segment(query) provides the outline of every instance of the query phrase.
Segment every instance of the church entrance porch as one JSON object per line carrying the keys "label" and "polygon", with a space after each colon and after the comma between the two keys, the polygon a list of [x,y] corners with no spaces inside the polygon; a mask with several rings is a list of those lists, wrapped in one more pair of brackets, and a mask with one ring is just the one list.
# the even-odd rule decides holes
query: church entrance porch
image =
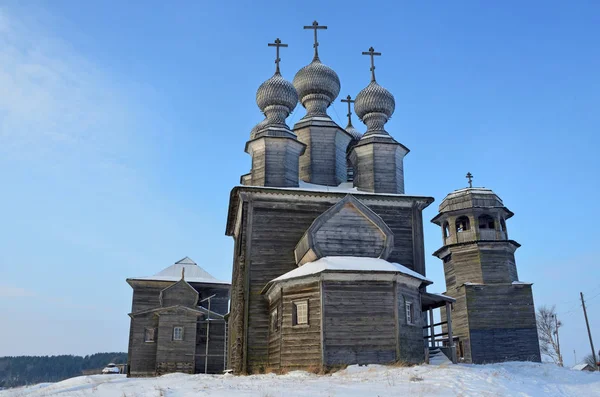
{"label": "church entrance porch", "polygon": [[[441,352],[453,363],[457,363],[457,345],[459,345],[458,337],[453,335],[452,320],[452,305],[456,300],[446,295],[424,292],[421,294],[421,302],[424,326],[423,327],[423,336],[426,362],[431,363],[438,361],[438,353]],[[439,321],[436,322],[435,310],[439,308]]]}

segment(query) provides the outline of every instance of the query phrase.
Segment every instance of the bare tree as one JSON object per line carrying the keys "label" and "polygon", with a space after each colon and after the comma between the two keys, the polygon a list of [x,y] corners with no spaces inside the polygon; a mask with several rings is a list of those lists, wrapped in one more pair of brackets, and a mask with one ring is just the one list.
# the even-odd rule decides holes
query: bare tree
{"label": "bare tree", "polygon": [[584,363],[589,364],[589,365],[596,370],[598,370],[598,363],[594,362],[594,358],[592,354],[588,354],[584,359]]}
{"label": "bare tree", "polygon": [[557,320],[555,306],[550,307],[546,306],[542,306],[538,308],[536,316],[541,353],[553,360],[553,362],[560,366],[563,366],[563,359],[560,350],[560,346],[558,334],[558,329],[562,326],[561,322]]}

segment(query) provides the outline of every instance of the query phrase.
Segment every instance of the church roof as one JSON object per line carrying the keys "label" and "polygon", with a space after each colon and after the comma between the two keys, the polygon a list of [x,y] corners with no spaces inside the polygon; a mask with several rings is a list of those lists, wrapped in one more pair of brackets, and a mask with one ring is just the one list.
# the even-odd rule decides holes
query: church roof
{"label": "church roof", "polygon": [[230,284],[229,282],[216,279],[212,275],[196,264],[193,260],[188,257],[186,257],[152,276],[132,278],[135,280],[160,281],[179,281],[182,277],[182,270],[185,269],[184,277],[185,281],[193,283],[222,284]]}
{"label": "church roof", "polygon": [[318,274],[325,272],[371,272],[400,273],[420,280],[428,284],[434,283],[422,275],[402,265],[377,258],[345,256],[328,256],[303,265],[276,278],[270,281],[269,284],[280,281]]}

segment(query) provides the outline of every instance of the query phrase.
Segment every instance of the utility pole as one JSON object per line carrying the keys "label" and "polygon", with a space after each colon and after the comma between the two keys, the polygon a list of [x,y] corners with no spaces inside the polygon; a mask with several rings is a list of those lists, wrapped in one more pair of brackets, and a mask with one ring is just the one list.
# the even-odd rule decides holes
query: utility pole
{"label": "utility pole", "polygon": [[211,301],[212,297],[213,299],[216,295],[215,293],[199,302],[200,303],[207,301],[208,301],[208,312],[206,321],[207,325],[206,330],[206,336],[205,357],[205,374],[207,374],[208,368],[209,346],[210,319]]}
{"label": "utility pole", "polygon": [[559,326],[560,324],[558,320],[557,315],[553,315],[553,316],[555,320],[555,330],[557,345],[558,361],[559,359],[558,365],[562,367],[563,367],[563,360],[562,355],[560,350],[559,331]]}
{"label": "utility pole", "polygon": [[593,359],[596,364],[596,367],[598,371],[600,371],[600,367],[598,364],[598,360],[596,359],[596,355],[594,347],[590,328],[584,299],[583,294],[584,293],[580,292],[583,310],[587,328],[592,354]]}

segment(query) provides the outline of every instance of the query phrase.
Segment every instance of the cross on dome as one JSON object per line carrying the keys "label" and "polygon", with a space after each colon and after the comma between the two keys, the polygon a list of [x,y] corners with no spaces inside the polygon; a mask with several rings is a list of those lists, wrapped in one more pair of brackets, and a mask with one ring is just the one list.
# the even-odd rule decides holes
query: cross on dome
{"label": "cross on dome", "polygon": [[351,110],[351,104],[355,102],[355,100],[352,100],[350,95],[349,95],[345,98],[347,99],[342,99],[341,102],[344,102],[348,104],[348,111],[347,115],[348,119],[348,125],[350,126],[352,125],[351,118],[352,113]]}
{"label": "cross on dome", "polygon": [[375,73],[374,56],[379,56],[383,55],[379,52],[375,52],[374,48],[372,47],[371,46],[367,52],[362,52],[362,55],[369,55],[371,60],[371,69],[370,67],[371,75],[371,81],[376,81],[375,78]]}
{"label": "cross on dome", "polygon": [[467,180],[468,178],[469,188],[470,188],[474,187],[472,186],[472,182],[473,176],[469,171],[466,175]]}
{"label": "cross on dome", "polygon": [[327,26],[320,26],[316,20],[311,24],[313,25],[309,26],[304,26],[304,29],[313,29],[314,31],[314,44],[313,46],[315,51],[314,58],[314,59],[318,59],[318,46],[319,46],[317,34],[317,30],[321,29],[323,30],[327,29]]}
{"label": "cross on dome", "polygon": [[270,47],[276,47],[276,58],[275,62],[276,66],[276,74],[280,74],[280,68],[279,64],[281,60],[279,56],[279,51],[280,47],[288,47],[288,45],[287,44],[283,44],[279,38],[275,38],[277,39],[272,43],[268,43],[269,48]]}

